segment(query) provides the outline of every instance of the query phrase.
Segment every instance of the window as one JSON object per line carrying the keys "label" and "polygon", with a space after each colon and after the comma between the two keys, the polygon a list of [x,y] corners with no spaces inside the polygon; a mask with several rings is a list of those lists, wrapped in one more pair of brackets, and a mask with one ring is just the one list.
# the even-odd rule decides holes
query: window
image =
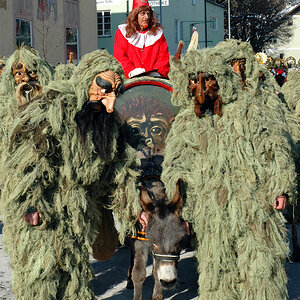
{"label": "window", "polygon": [[0,0],[0,10],[2,8],[3,9],[7,9],[7,5],[6,0]]}
{"label": "window", "polygon": [[212,29],[216,29],[217,31],[217,21],[216,17],[210,17],[209,24],[210,28]]}
{"label": "window", "polygon": [[16,19],[16,43],[19,48],[23,42],[24,44],[32,47],[32,22],[30,21],[20,19]]}
{"label": "window", "polygon": [[175,24],[174,22],[175,28],[175,42],[177,43],[181,40],[180,35],[180,21],[177,19],[175,19]]}
{"label": "window", "polygon": [[66,60],[70,60],[69,59],[71,52],[73,56],[73,61],[76,65],[77,64],[79,55],[78,42],[78,29],[76,28],[66,28]]}
{"label": "window", "polygon": [[97,20],[98,36],[101,37],[110,37],[111,35],[111,16],[110,11],[101,11],[97,13]]}

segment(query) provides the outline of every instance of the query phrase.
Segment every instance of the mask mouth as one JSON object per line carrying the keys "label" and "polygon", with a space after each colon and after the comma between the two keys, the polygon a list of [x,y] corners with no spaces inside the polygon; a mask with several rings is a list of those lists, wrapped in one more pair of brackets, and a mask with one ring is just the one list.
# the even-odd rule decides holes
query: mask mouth
{"label": "mask mouth", "polygon": [[19,106],[21,106],[25,104],[30,102],[33,98],[41,94],[42,92],[42,88],[40,84],[38,82],[34,81],[29,81],[31,82],[24,82],[18,85],[17,89],[16,90],[15,97],[18,102]]}

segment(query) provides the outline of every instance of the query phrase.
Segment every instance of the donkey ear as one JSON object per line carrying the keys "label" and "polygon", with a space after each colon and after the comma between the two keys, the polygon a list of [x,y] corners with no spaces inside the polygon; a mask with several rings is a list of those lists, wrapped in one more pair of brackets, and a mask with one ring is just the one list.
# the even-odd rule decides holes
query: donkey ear
{"label": "donkey ear", "polygon": [[140,199],[142,207],[145,212],[145,213],[149,213],[153,211],[154,207],[152,200],[150,197],[148,192],[146,188],[142,186],[139,186],[140,192]]}
{"label": "donkey ear", "polygon": [[173,196],[172,200],[168,205],[169,210],[173,212],[178,216],[180,217],[181,216],[181,212],[183,199],[183,181],[180,177],[177,182],[176,185],[175,192]]}

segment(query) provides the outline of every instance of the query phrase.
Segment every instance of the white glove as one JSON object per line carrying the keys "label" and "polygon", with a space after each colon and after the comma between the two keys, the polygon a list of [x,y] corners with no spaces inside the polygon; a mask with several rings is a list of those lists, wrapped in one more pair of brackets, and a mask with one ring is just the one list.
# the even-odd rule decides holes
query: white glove
{"label": "white glove", "polygon": [[143,68],[137,68],[133,69],[128,75],[130,79],[131,78],[140,74],[144,73],[145,71],[145,69]]}

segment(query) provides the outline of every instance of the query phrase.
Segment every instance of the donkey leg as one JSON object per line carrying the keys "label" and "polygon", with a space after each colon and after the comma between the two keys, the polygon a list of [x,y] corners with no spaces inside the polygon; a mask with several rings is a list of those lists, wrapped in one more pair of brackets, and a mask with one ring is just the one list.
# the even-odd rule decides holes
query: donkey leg
{"label": "donkey leg", "polygon": [[134,287],[134,300],[142,300],[142,287],[146,277],[146,267],[148,258],[149,250],[149,243],[150,242],[146,241],[135,240],[134,243],[134,265],[132,271],[132,279]]}
{"label": "donkey leg", "polygon": [[153,269],[152,273],[154,278],[154,288],[152,296],[152,300],[162,300],[164,299],[163,295],[163,291],[162,286],[159,281],[158,277],[157,268],[157,264],[155,260],[153,260]]}
{"label": "donkey leg", "polygon": [[134,245],[135,240],[134,239],[130,239],[130,264],[127,275],[127,283],[126,288],[128,289],[132,289],[134,288],[132,278],[132,270],[133,270],[135,254]]}

